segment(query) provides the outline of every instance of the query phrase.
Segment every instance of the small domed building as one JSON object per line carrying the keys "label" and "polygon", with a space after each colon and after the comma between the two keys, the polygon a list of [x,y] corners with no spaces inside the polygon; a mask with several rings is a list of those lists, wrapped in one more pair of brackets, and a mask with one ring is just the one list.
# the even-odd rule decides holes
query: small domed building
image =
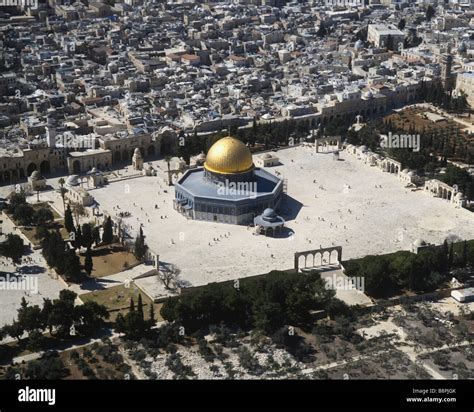
{"label": "small domed building", "polygon": [[271,208],[266,208],[262,214],[254,218],[254,224],[256,229],[256,233],[260,234],[264,234],[266,236],[276,236],[281,233],[285,223],[284,219],[280,216]]}
{"label": "small domed building", "polygon": [[42,176],[38,170],[34,170],[28,179],[28,182],[33,191],[39,191],[45,189],[46,185],[46,179]]}
{"label": "small domed building", "polygon": [[187,170],[175,184],[175,191],[174,208],[187,217],[191,219],[236,224],[252,224],[255,217],[259,215],[267,208],[276,209],[283,195],[283,181],[265,170],[255,167],[249,148],[241,141],[232,137],[226,137],[219,140],[209,149],[204,166]]}

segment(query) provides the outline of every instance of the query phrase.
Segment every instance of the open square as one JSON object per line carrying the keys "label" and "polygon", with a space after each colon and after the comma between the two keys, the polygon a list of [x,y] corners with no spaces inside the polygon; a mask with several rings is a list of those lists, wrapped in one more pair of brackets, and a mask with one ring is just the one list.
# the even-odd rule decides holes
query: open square
{"label": "open square", "polygon": [[245,226],[189,220],[173,209],[174,189],[165,184],[166,163],[160,160],[160,175],[156,177],[142,177],[111,183],[105,187],[90,191],[100,206],[101,211],[115,215],[117,210],[130,212],[131,216],[124,219],[124,223],[129,224],[134,236],[142,223],[147,245],[160,256],[160,261],[177,265],[181,270],[181,279],[194,286],[265,273],[273,269],[289,269],[293,267],[295,252],[339,245],[343,248],[342,259],[361,257],[368,254],[382,254],[403,249],[408,250],[415,240],[421,238],[428,242],[439,244],[450,234],[466,240],[474,234],[474,222],[469,210],[453,208],[445,201],[422,192],[406,189],[396,176],[368,166],[343,152],[337,162],[330,153],[314,153],[314,148],[298,146],[278,151],[281,164],[266,170],[288,181],[287,196],[281,205],[288,230],[288,236],[273,238],[255,235],[252,229]]}

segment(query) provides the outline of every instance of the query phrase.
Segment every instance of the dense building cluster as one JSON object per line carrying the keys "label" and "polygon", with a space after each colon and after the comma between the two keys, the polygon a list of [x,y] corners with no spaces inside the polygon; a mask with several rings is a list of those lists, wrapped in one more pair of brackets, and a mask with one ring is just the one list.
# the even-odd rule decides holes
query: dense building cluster
{"label": "dense building cluster", "polygon": [[255,122],[276,122],[286,119],[306,122],[313,129],[339,118],[354,119],[358,114],[365,119],[417,100],[419,88],[440,79],[446,87],[463,91],[471,102],[474,95],[470,59],[474,49],[470,31],[472,14],[469,4],[460,2],[434,7],[423,2],[377,2],[342,1],[325,3],[272,1],[252,2],[168,2],[129,0],[114,3],[85,1],[74,3],[50,0],[31,7],[2,7],[0,11],[0,138],[0,182],[5,184],[25,180],[35,169],[41,173],[80,174],[93,169],[106,170],[124,162],[130,163],[135,149],[139,148],[145,159],[176,152],[179,135],[213,133],[233,127],[249,127]]}

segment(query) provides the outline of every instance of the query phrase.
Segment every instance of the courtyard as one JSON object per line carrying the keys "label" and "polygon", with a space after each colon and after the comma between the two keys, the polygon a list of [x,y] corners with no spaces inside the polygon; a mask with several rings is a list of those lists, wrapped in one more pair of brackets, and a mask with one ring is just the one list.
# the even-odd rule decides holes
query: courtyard
{"label": "courtyard", "polygon": [[280,238],[270,238],[253,234],[252,228],[227,224],[189,220],[173,209],[174,188],[166,185],[165,161],[152,162],[160,168],[157,177],[141,177],[112,183],[102,188],[90,190],[103,212],[115,215],[122,210],[132,213],[122,222],[130,227],[133,238],[141,225],[149,248],[160,256],[160,261],[178,265],[183,281],[194,286],[265,273],[273,269],[289,269],[293,267],[294,252],[340,245],[343,249],[342,259],[361,257],[368,254],[379,254],[410,249],[411,243],[420,238],[432,243],[442,243],[447,236],[454,236],[460,239],[471,239],[474,233],[474,220],[471,213],[464,209],[456,209],[442,199],[434,198],[422,192],[404,188],[396,176],[370,167],[342,152],[338,162],[330,153],[315,153],[308,147],[298,146],[278,151],[281,165],[266,169],[288,181],[286,201],[281,205],[288,230],[287,235]]}

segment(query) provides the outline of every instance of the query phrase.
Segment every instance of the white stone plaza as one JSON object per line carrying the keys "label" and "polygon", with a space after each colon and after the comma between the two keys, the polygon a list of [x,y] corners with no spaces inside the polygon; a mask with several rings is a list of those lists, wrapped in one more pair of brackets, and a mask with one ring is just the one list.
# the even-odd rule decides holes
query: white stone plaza
{"label": "white stone plaza", "polygon": [[[41,249],[31,250],[31,253],[23,257],[21,263],[15,267],[10,260],[0,255],[0,272],[4,271],[12,276],[2,278],[3,280],[0,284],[0,327],[11,323],[16,318],[17,312],[23,297],[32,305],[42,306],[44,298],[54,299],[59,297],[60,290],[64,288],[64,283],[57,279],[53,278],[41,253]],[[10,221],[5,220],[2,228],[5,233],[11,233],[20,234],[26,244],[26,239],[18,231],[14,229]]]}
{"label": "white stone plaza", "polygon": [[447,236],[456,236],[460,239],[474,238],[474,218],[468,210],[454,208],[444,200],[404,187],[397,177],[366,165],[342,151],[338,161],[329,153],[314,153],[314,148],[298,146],[278,151],[281,164],[267,170],[287,180],[288,201],[281,207],[289,213],[285,216],[287,228],[295,234],[278,238],[253,234],[253,228],[228,224],[190,220],[173,209],[174,188],[166,184],[165,161],[152,162],[160,167],[158,176],[145,176],[108,184],[102,188],[90,190],[102,211],[114,215],[121,211],[128,211],[132,215],[123,221],[130,225],[135,235],[141,223],[150,249],[159,255],[160,261],[175,264],[181,271],[181,278],[193,286],[265,273],[273,269],[293,269],[294,252],[340,245],[344,249],[341,256],[345,259],[410,249],[412,242],[419,238],[431,243],[441,243]]}

